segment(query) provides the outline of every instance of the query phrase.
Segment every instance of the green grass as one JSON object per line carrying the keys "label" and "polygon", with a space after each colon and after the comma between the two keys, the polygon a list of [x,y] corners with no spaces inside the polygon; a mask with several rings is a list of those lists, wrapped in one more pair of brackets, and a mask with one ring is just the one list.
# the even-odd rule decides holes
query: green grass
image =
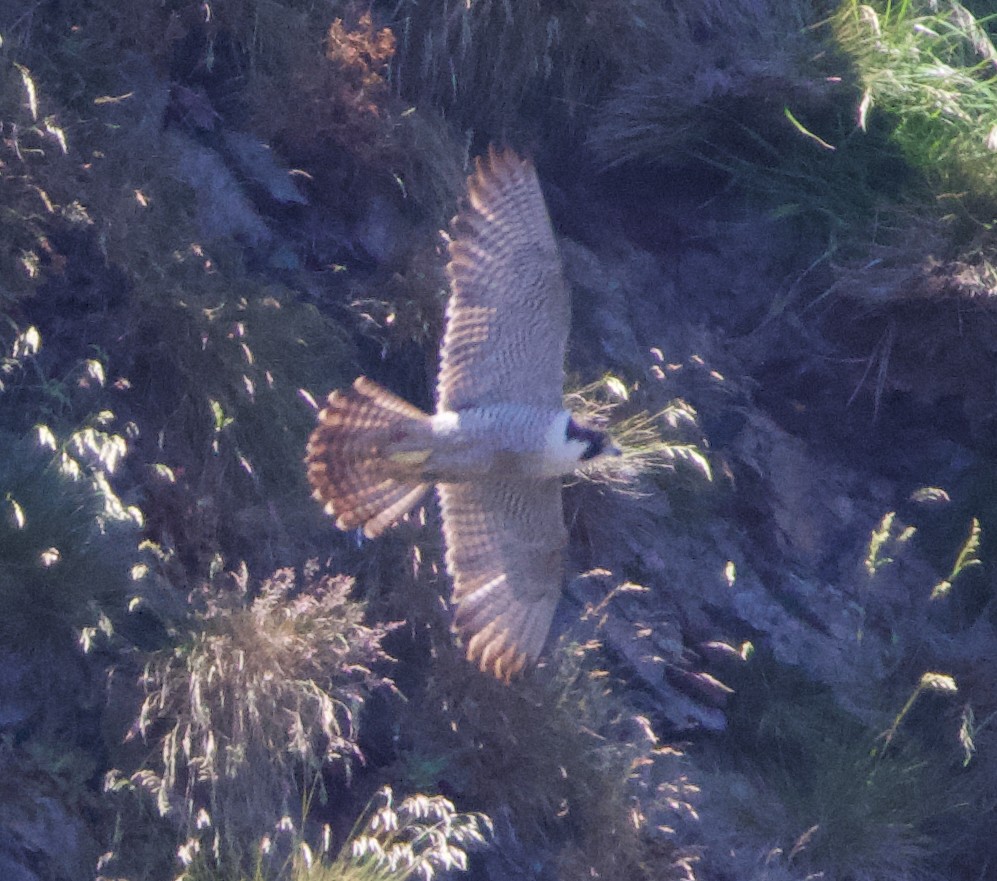
{"label": "green grass", "polygon": [[124,425],[108,409],[90,410],[103,402],[104,366],[94,358],[75,365],[65,377],[51,377],[40,355],[44,341],[33,326],[19,333],[11,327],[13,337],[0,361],[0,637],[20,649],[53,641],[73,643],[83,631],[100,623],[106,630],[123,617],[131,585],[130,567],[137,559],[142,513],[119,498],[112,481],[129,448],[130,426]]}
{"label": "green grass", "polygon": [[939,4],[908,0],[864,4],[849,0],[843,3],[832,21],[838,42],[853,61],[862,93],[858,111],[858,123],[863,129],[876,111],[888,114],[894,126],[892,136],[910,163],[921,170],[937,187],[966,191],[970,200],[997,198],[997,169],[993,160],[997,146],[997,52],[988,34],[989,19],[977,19],[959,2]]}
{"label": "green grass", "polygon": [[883,712],[881,729],[869,727],[837,705],[829,689],[807,682],[799,673],[758,654],[733,681],[737,691],[721,762],[744,776],[742,786],[732,786],[728,794],[716,792],[746,840],[772,843],[781,848],[779,862],[803,870],[822,871],[832,878],[881,879],[933,879],[932,834],[938,823],[952,822],[958,817],[959,791],[950,784],[956,761],[955,743],[949,757],[929,750],[920,742],[919,726],[905,721],[918,698],[925,692],[951,692],[955,686],[950,677],[925,673],[902,709],[891,717]]}

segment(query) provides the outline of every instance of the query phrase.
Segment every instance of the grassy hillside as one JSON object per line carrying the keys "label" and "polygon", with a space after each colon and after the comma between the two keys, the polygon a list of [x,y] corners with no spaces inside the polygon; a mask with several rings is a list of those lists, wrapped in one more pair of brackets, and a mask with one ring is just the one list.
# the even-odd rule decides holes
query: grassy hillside
{"label": "grassy hillside", "polygon": [[[860,879],[982,877],[993,860],[994,578],[994,243],[997,53],[989,4],[640,0],[358,4],[301,0],[41,1],[0,7],[0,854],[0,875],[35,880],[323,881],[462,873],[482,878]],[[435,501],[375,543],[338,532],[309,496],[302,458],[319,400],[362,372],[429,409],[446,292],[440,234],[457,208],[471,158],[496,142],[535,158],[574,298],[567,401],[613,431],[628,451],[621,464],[565,487],[570,577],[544,660],[510,688],[471,670],[452,634]]]}

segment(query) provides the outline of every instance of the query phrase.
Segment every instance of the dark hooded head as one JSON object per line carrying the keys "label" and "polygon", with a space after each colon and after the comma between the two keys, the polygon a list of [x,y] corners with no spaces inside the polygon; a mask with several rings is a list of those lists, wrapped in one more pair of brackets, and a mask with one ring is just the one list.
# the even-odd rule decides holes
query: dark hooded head
{"label": "dark hooded head", "polygon": [[580,461],[588,461],[602,454],[619,455],[620,451],[613,443],[607,432],[592,428],[578,423],[573,417],[568,420],[566,432],[566,440],[575,440],[586,444],[585,449],[580,457]]}

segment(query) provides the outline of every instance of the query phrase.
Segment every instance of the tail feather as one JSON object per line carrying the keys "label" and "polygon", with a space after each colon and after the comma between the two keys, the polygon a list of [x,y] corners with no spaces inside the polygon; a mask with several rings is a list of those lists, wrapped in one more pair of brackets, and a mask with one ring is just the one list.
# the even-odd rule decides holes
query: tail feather
{"label": "tail feather", "polygon": [[413,507],[431,485],[422,478],[420,466],[431,450],[432,435],[430,417],[424,412],[364,377],[359,377],[351,389],[332,392],[308,443],[306,462],[314,497],[322,503],[341,529],[363,528],[367,537],[376,537]]}
{"label": "tail feather", "polygon": [[421,483],[410,487],[403,484],[399,486],[399,492],[390,503],[386,503],[382,510],[367,521],[364,532],[370,537],[376,537],[414,507],[429,488],[429,483]]}

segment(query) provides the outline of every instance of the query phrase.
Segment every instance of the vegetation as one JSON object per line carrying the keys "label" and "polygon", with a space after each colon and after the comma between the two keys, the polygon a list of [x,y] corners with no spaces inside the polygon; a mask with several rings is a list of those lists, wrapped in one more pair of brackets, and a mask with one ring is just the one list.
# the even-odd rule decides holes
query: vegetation
{"label": "vegetation", "polygon": [[[128,449],[129,424],[116,431],[117,417],[108,410],[86,412],[95,401],[92,387],[104,384],[104,365],[94,358],[83,362],[65,380],[47,376],[40,350],[43,342],[36,328],[30,327],[13,337],[1,368],[0,402],[14,410],[0,432],[0,484],[3,488],[4,516],[0,526],[0,592],[5,611],[1,632],[6,643],[23,647],[50,640],[58,644],[73,643],[82,628],[94,626],[99,620],[110,626],[110,615],[118,618],[130,587],[129,564],[137,558],[138,528],[142,523],[141,511],[122,502],[110,482]],[[33,427],[16,410],[29,402],[35,405]]]}
{"label": "vegetation", "polygon": [[[997,96],[994,20],[985,3],[633,0],[320,3],[309,0],[41,0],[0,13],[0,515],[0,868],[46,881],[83,877],[95,864],[101,881],[315,881],[426,878],[470,869],[488,877],[858,879],[981,877],[993,862],[997,628],[994,552],[993,238]],[[446,286],[438,233],[455,210],[469,156],[499,141],[535,156],[575,292],[569,406],[611,430],[625,454],[565,490],[571,583],[545,659],[511,688],[481,677],[452,644],[433,505],[375,544],[335,531],[310,500],[300,460],[319,400],[363,371],[428,406]],[[876,423],[855,417],[869,399]]]}
{"label": "vegetation", "polygon": [[220,881],[223,877],[241,881],[261,881],[272,876],[275,854],[284,857],[280,875],[295,881],[403,881],[413,877],[430,880],[438,873],[467,870],[468,852],[484,847],[491,832],[491,823],[485,815],[458,813],[451,802],[441,797],[416,796],[407,798],[396,804],[391,787],[384,787],[371,799],[338,852],[333,849],[332,833],[328,825],[323,827],[320,841],[311,846],[286,814],[275,825],[272,835],[265,835],[259,843],[254,866],[249,873],[220,872],[201,857],[196,848],[188,848],[184,855],[184,881]]}
{"label": "vegetation", "polygon": [[566,398],[566,405],[590,424],[612,425],[614,441],[620,449],[621,455],[600,463],[598,469],[585,475],[589,480],[602,481],[622,492],[628,486],[639,493],[639,485],[657,471],[674,470],[676,462],[685,462],[700,473],[706,480],[712,480],[712,472],[706,454],[696,443],[665,439],[665,426],[671,433],[680,434],[687,432],[696,435],[699,431],[696,411],[682,399],[671,402],[659,412],[653,414],[644,409],[632,412],[640,396],[638,388],[629,388],[616,376],[609,376],[571,392]]}
{"label": "vegetation", "polygon": [[891,133],[910,163],[936,179],[941,189],[958,191],[965,187],[977,198],[993,200],[996,195],[992,156],[997,140],[997,97],[994,90],[997,53],[987,31],[987,19],[978,21],[965,6],[957,2],[938,4],[911,2],[864,4],[844,2],[834,20],[836,37],[854,61],[862,93],[858,116],[859,127],[865,129],[871,113],[876,109],[889,113],[896,123]]}
{"label": "vegetation", "polygon": [[225,593],[209,592],[196,600],[193,622],[199,630],[149,657],[142,680],[147,693],[136,726],[146,741],[155,733],[159,755],[152,758],[151,768],[137,770],[131,777],[155,797],[160,814],[176,816],[188,836],[205,827],[213,828],[212,853],[238,864],[249,835],[274,823],[308,795],[294,781],[321,788],[323,767],[339,765],[347,776],[352,762],[360,759],[355,718],[366,696],[375,688],[390,684],[370,668],[388,659],[379,646],[387,628],[362,625],[362,607],[347,598],[351,585],[346,579],[314,578],[299,586],[292,571],[285,569],[266,581],[250,603],[245,572]]}
{"label": "vegetation", "polygon": [[609,165],[644,161],[664,165],[687,161],[689,156],[725,153],[727,145],[748,148],[751,136],[780,130],[783,137],[790,129],[780,124],[784,101],[825,112],[829,94],[813,77],[822,46],[810,26],[820,20],[819,3],[736,2],[727,4],[710,3],[659,12],[626,3],[635,15],[621,75],[613,84],[587,136],[595,154]]}
{"label": "vegetation", "polygon": [[432,878],[436,872],[467,869],[467,850],[483,845],[486,841],[485,834],[491,832],[491,822],[482,814],[458,814],[450,801],[441,797],[409,797],[395,807],[391,788],[381,789],[357,823],[336,858],[327,865],[311,866],[294,877],[316,881],[331,881],[341,879],[361,881],[403,881],[411,877]]}

